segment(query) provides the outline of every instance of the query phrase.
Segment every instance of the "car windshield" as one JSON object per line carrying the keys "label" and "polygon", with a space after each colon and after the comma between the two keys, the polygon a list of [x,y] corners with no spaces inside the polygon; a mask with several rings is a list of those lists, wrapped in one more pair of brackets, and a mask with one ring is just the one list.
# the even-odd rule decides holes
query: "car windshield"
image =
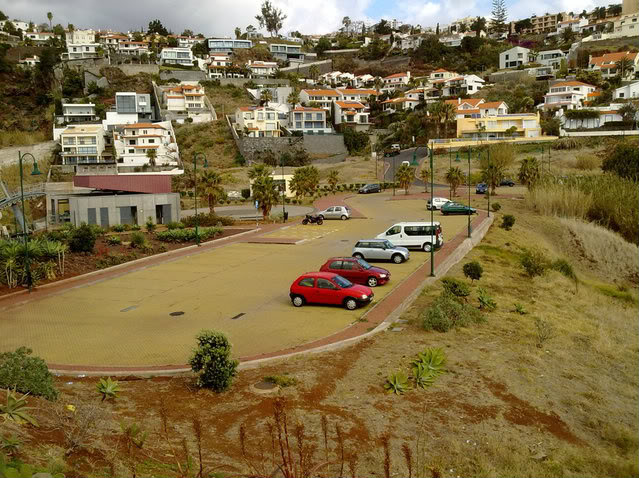
{"label": "car windshield", "polygon": [[333,281],[342,288],[349,288],[353,286],[351,282],[344,278],[338,275],[333,278]]}
{"label": "car windshield", "polygon": [[393,249],[395,248],[394,244],[391,243],[393,242],[387,241],[386,242],[385,240],[384,245],[387,249]]}
{"label": "car windshield", "polygon": [[358,259],[357,261],[363,268],[367,270],[371,268],[372,267],[369,263],[362,259]]}

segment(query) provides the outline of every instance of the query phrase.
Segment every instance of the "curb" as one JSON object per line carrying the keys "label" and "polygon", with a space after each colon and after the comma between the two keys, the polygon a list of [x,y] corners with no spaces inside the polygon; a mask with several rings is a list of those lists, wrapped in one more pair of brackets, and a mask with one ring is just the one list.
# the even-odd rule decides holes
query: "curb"
{"label": "curb", "polygon": [[[494,215],[490,217],[485,217],[480,224],[476,227],[472,238],[465,238],[441,263],[436,269],[436,277],[427,277],[416,286],[410,294],[380,323],[372,330],[362,334],[335,342],[303,350],[295,351],[269,357],[259,358],[242,361],[240,356],[238,370],[246,370],[255,368],[278,361],[300,356],[338,350],[371,337],[376,334],[387,329],[405,310],[409,308],[425,286],[434,283],[454,265],[460,261],[473,247],[481,241],[492,224],[494,219]],[[65,376],[103,376],[107,375],[116,376],[127,376],[132,375],[148,377],[155,376],[177,375],[191,372],[191,368],[187,365],[171,365],[144,367],[111,367],[85,366],[85,371],[79,365],[77,369],[69,370],[70,367],[60,364],[50,364],[49,370],[56,375]],[[430,267],[428,260],[398,284],[397,289],[405,282],[417,274],[423,274]],[[366,317],[393,295],[392,291],[389,295],[369,309],[360,320]],[[350,328],[353,324],[333,334],[338,334]],[[304,347],[304,343],[297,347]]]}

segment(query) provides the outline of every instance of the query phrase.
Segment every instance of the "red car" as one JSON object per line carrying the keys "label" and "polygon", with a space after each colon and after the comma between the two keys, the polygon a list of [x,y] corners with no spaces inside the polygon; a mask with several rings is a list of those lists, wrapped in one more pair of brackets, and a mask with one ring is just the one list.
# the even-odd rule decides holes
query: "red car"
{"label": "red car", "polygon": [[389,281],[390,277],[390,272],[382,268],[372,266],[363,259],[352,257],[335,257],[329,259],[325,264],[321,266],[320,271],[336,273],[354,283],[374,287],[378,285],[382,285]]}
{"label": "red car", "polygon": [[309,272],[301,276],[294,281],[290,288],[290,297],[294,306],[299,307],[307,303],[342,305],[349,310],[354,310],[359,305],[363,305],[372,301],[374,295],[371,289],[365,286],[355,284],[337,274],[328,272]]}

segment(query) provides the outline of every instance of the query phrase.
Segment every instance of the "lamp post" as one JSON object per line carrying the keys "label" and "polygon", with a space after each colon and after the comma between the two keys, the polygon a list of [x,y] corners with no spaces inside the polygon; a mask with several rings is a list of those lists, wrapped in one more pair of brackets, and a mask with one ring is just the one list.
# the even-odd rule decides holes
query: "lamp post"
{"label": "lamp post", "polygon": [[395,156],[392,156],[393,170],[393,175],[392,179],[393,183],[393,195],[394,197],[396,193],[395,188],[395,184],[396,180],[395,175]]}
{"label": "lamp post", "polygon": [[431,267],[430,276],[435,278],[434,265],[434,239],[433,235],[434,229],[433,225],[434,219],[434,180],[433,157],[433,143],[431,143],[431,147],[429,151],[430,164],[431,178],[431,207],[430,211],[431,215],[431,246],[430,251],[431,255],[430,260]]}
{"label": "lamp post", "polygon": [[197,186],[197,164],[198,158],[202,157],[204,158],[203,165],[204,168],[208,168],[208,164],[207,159],[205,154],[201,152],[196,152],[193,157],[194,169],[194,187],[195,209],[195,224],[196,244],[200,247],[199,225],[198,206],[197,199],[198,195]]}
{"label": "lamp post", "polygon": [[469,145],[468,152],[468,208],[469,206],[468,215],[468,238],[472,237],[471,236],[471,212],[470,207],[471,209],[471,148]]}
{"label": "lamp post", "polygon": [[34,156],[30,153],[21,154],[19,151],[19,157],[20,186],[21,192],[22,220],[23,229],[22,234],[23,234],[25,250],[25,265],[27,280],[28,291],[31,292],[33,283],[30,267],[30,263],[28,245],[28,234],[29,236],[28,225],[26,219],[25,202],[24,197],[23,174],[23,158],[30,156],[33,160],[33,171],[31,172],[31,176],[42,175],[38,168],[37,162]]}
{"label": "lamp post", "polygon": [[[488,209],[488,217],[490,217],[490,185],[487,185],[487,189]],[[487,150],[487,154],[488,168],[492,167],[491,166],[490,159],[490,147],[488,147]]]}
{"label": "lamp post", "polygon": [[284,177],[284,163],[281,157],[280,160],[281,169],[282,183],[282,206],[283,222],[286,222],[287,217],[285,209],[285,205],[286,185],[286,181]]}

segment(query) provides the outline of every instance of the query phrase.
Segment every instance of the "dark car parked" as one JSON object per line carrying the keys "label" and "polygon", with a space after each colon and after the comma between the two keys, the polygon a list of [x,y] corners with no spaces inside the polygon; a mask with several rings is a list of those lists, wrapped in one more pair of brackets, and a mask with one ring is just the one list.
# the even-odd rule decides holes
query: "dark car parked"
{"label": "dark car parked", "polygon": [[325,272],[331,272],[339,275],[349,280],[354,283],[374,287],[385,284],[390,278],[390,272],[385,269],[377,267],[371,265],[363,259],[352,257],[335,257],[328,260],[325,264],[321,266],[320,271]]}
{"label": "dark car parked", "polygon": [[359,189],[358,192],[360,194],[377,193],[381,192],[381,189],[379,184],[366,184],[366,185]]}
{"label": "dark car parked", "polygon": [[478,183],[476,186],[476,194],[486,194],[488,189],[486,183]]}
{"label": "dark car parked", "polygon": [[509,179],[504,179],[500,181],[500,186],[506,186],[513,187],[515,186],[515,182],[513,180]]}

